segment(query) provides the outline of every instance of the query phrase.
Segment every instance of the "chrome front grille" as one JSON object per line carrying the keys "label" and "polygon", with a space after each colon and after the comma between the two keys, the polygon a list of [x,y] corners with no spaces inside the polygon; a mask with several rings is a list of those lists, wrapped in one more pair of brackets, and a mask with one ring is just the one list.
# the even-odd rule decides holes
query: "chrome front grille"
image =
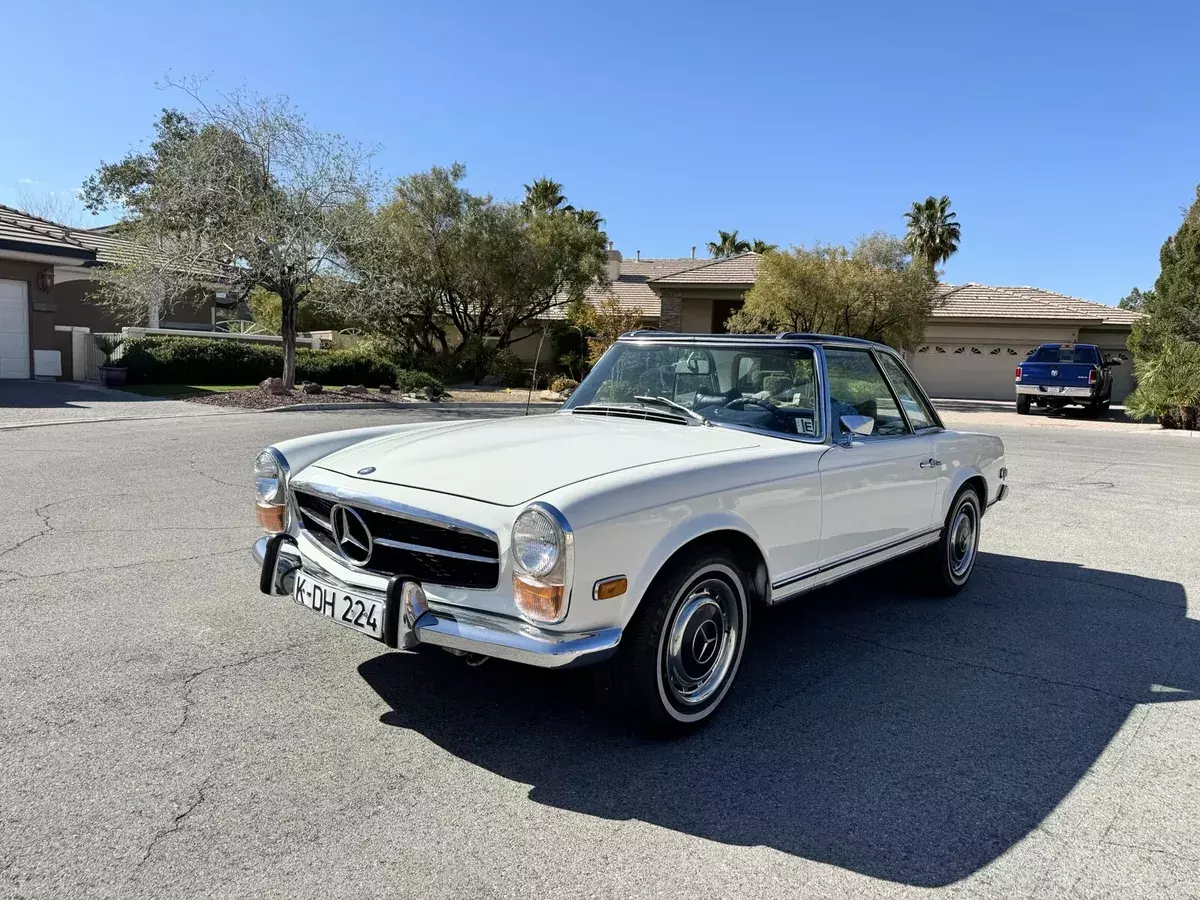
{"label": "chrome front grille", "polygon": [[361,516],[373,539],[373,547],[368,562],[359,569],[386,577],[404,575],[424,583],[475,589],[495,589],[499,580],[499,548],[496,538],[482,529],[475,531],[458,523],[440,522],[436,516],[396,505],[394,510],[364,499],[327,495],[304,489],[292,491],[296,511],[305,530],[333,556],[343,557],[334,539],[331,514],[335,505],[345,506]]}

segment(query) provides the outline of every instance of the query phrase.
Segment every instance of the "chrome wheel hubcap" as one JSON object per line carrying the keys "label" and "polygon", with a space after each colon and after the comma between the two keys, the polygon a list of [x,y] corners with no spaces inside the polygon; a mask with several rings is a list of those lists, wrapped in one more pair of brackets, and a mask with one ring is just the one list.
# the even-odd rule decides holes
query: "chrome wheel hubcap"
{"label": "chrome wheel hubcap", "polygon": [[956,514],[950,530],[949,553],[951,570],[956,579],[965,576],[970,570],[975,557],[976,547],[976,514],[973,506],[966,504]]}
{"label": "chrome wheel hubcap", "polygon": [[722,686],[733,664],[739,638],[740,624],[737,600],[731,587],[718,577],[699,581],[689,592],[678,608],[669,627],[665,650],[665,681],[674,698],[683,705],[691,706],[705,702]]}

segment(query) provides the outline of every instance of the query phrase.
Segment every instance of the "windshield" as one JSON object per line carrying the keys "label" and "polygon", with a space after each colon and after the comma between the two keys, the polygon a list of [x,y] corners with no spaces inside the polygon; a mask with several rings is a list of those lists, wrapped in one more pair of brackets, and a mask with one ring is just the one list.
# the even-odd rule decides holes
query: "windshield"
{"label": "windshield", "polygon": [[1073,345],[1044,345],[1036,350],[1028,361],[1038,363],[1076,363],[1099,364],[1099,355],[1093,346],[1080,347]]}
{"label": "windshield", "polygon": [[692,410],[714,424],[742,426],[780,434],[816,437],[821,435],[812,349],[779,347],[762,344],[706,346],[687,343],[656,342],[617,342],[602,358],[572,395],[564,408],[569,410],[592,405],[651,405],[644,398],[664,398]]}

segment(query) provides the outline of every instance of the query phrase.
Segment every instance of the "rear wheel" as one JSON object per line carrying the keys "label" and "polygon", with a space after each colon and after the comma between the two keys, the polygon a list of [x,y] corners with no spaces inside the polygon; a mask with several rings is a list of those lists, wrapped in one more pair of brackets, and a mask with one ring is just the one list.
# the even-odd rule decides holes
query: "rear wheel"
{"label": "rear wheel", "polygon": [[974,488],[968,487],[959,493],[949,511],[939,542],[930,548],[926,557],[928,586],[935,593],[945,596],[957,594],[965,587],[973,571],[977,555],[982,507],[980,499]]}
{"label": "rear wheel", "polygon": [[717,710],[735,679],[743,655],[749,619],[749,580],[732,553],[723,547],[708,546],[690,552],[657,577],[623,635],[616,656],[593,669],[599,700],[623,718],[650,732],[667,735],[683,733],[701,724]]}
{"label": "rear wheel", "polygon": [[1027,395],[1018,395],[1016,399],[1016,410],[1018,414],[1025,415],[1029,413],[1031,404],[1031,398]]}

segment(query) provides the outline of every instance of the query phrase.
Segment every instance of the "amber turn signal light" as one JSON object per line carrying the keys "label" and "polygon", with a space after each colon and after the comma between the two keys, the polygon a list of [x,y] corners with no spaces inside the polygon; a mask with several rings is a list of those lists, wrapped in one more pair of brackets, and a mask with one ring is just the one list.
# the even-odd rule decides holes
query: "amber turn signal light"
{"label": "amber turn signal light", "polygon": [[261,528],[268,533],[279,533],[285,531],[285,506],[266,506],[256,503],[256,510],[257,520]]}
{"label": "amber turn signal light", "polygon": [[626,576],[619,576],[603,579],[594,584],[593,596],[595,600],[608,600],[622,595],[627,591],[628,583]]}
{"label": "amber turn signal light", "polygon": [[538,622],[552,623],[561,620],[565,607],[565,588],[561,585],[550,585],[535,581],[524,576],[513,574],[513,590],[515,603],[519,611],[529,619]]}

